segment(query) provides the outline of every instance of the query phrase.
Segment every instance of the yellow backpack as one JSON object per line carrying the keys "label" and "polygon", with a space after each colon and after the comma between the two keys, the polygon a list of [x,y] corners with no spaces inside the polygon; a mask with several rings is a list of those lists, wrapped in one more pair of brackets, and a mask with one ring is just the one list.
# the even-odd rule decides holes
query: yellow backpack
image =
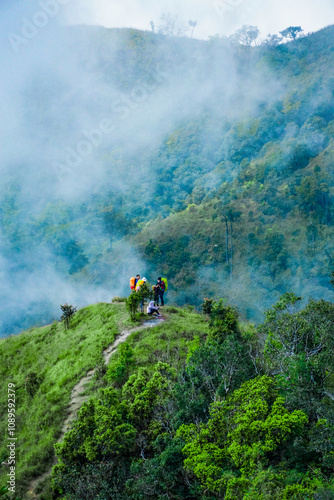
{"label": "yellow backpack", "polygon": [[136,291],[139,291],[141,286],[145,283],[144,282],[141,278],[137,283],[136,286]]}

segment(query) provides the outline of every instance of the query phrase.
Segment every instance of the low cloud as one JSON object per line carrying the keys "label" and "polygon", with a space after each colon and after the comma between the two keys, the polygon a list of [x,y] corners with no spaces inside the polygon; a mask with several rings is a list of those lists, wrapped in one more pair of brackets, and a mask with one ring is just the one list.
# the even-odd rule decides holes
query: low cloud
{"label": "low cloud", "polygon": [[214,34],[229,35],[244,24],[257,25],[265,37],[268,33],[276,33],[290,25],[301,25],[306,32],[315,31],[334,22],[334,6],[332,0],[297,0],[292,3],[288,0],[276,1],[278,0],[185,0],[181,3],[175,0],[158,2],[147,0],[140,2],[133,0],[114,1],[104,0],[97,0],[93,5],[89,0],[84,1],[80,0],[80,6],[83,6],[83,11],[78,10],[78,3],[74,0],[67,18],[69,23],[81,23],[101,25],[107,27],[131,27],[148,30],[152,19],[157,26],[162,13],[169,12],[178,16],[181,21],[187,23],[189,19],[199,21],[195,31],[195,37],[206,39]]}

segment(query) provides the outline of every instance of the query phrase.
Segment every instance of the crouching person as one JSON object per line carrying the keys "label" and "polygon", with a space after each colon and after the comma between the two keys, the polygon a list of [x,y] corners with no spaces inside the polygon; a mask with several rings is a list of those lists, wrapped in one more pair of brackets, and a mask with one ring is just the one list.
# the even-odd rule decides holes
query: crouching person
{"label": "crouching person", "polygon": [[159,312],[159,307],[157,306],[156,305],[154,301],[150,301],[147,307],[147,314],[150,315],[156,315],[157,317],[161,317],[161,314]]}

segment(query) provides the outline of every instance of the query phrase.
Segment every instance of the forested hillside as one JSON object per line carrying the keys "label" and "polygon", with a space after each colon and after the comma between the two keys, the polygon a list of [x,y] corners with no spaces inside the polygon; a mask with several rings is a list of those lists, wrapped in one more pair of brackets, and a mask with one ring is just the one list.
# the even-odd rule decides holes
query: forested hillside
{"label": "forested hillside", "polygon": [[[165,274],[170,284],[170,299],[181,305],[187,303],[199,305],[205,296],[226,297],[240,308],[245,317],[260,320],[262,314],[282,293],[291,291],[316,298],[333,298],[329,279],[334,260],[333,234],[334,28],[330,28],[281,45],[242,46],[216,36],[207,42],[129,30],[77,27],[62,31],[57,52],[52,54],[54,67],[42,62],[43,79],[26,79],[22,100],[26,104],[22,117],[22,158],[5,154],[9,166],[0,189],[3,273],[1,298],[4,308],[2,331],[4,335],[35,323],[46,322],[55,316],[59,303],[69,300],[79,305],[123,294],[128,288],[128,278],[138,272],[152,276]],[[28,156],[23,151],[30,140],[35,146]]]}

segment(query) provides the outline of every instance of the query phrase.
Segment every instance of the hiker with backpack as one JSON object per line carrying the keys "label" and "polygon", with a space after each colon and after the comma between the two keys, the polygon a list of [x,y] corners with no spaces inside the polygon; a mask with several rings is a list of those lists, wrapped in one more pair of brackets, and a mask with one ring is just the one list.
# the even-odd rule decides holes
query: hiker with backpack
{"label": "hiker with backpack", "polygon": [[158,306],[159,304],[159,298],[161,302],[161,306],[164,306],[164,298],[163,298],[166,287],[165,281],[160,277],[158,277],[157,283],[155,286],[154,293],[155,291],[155,300]]}
{"label": "hiker with backpack", "polygon": [[130,280],[130,288],[131,290],[135,290],[137,284],[140,279],[140,275],[138,274],[137,273],[136,277],[131,277]]}

